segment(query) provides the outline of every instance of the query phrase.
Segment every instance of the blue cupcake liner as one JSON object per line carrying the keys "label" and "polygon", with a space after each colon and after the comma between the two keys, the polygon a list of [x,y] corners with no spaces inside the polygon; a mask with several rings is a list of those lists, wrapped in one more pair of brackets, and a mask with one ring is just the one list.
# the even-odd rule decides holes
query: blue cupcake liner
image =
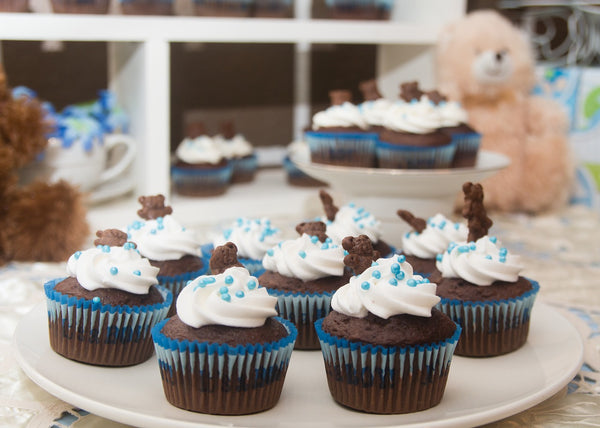
{"label": "blue cupcake liner", "polygon": [[[297,335],[297,331],[293,324],[276,316],[277,321],[284,325],[289,334],[278,341],[231,346],[224,344],[172,339],[164,335],[161,331],[168,320],[164,320],[152,329],[152,335],[160,369],[164,391],[168,401],[175,406],[198,412],[221,414],[242,414],[256,412],[273,406],[278,400]],[[233,393],[230,400],[225,399],[229,393]]]}
{"label": "blue cupcake liner", "polygon": [[[262,264],[262,260],[240,257],[238,255],[238,260],[249,272],[253,276],[257,277],[261,275],[265,270]],[[201,252],[208,266],[210,258],[212,256],[212,252],[214,249],[213,243],[208,243],[201,246]]]}
{"label": "blue cupcake liner", "polygon": [[319,349],[319,341],[314,326],[315,321],[326,316],[331,310],[331,300],[334,292],[314,293],[290,292],[267,288],[268,294],[278,298],[277,308],[279,316],[292,322],[298,330],[298,337],[296,343],[296,349]]}
{"label": "blue cupcake liner", "polygon": [[[540,288],[538,282],[528,279],[532,285],[532,289],[515,298],[487,301],[464,301],[444,298],[437,304],[437,308],[462,327],[463,331],[463,337],[459,343],[457,350],[457,355],[475,356],[484,356],[499,355],[519,348],[526,341],[532,308]],[[507,343],[514,342],[514,346],[510,347]]]}
{"label": "blue cupcake liner", "polygon": [[[44,284],[49,322],[51,326],[51,344],[53,349],[69,358],[94,364],[109,365],[125,365],[136,364],[150,357],[151,351],[146,357],[133,355],[138,351],[134,346],[147,344],[151,337],[150,333],[153,326],[165,318],[173,300],[173,294],[166,288],[160,286],[156,287],[164,298],[163,302],[145,306],[111,305],[82,298],[70,297],[55,290],[56,285],[65,278],[50,280]],[[127,355],[120,355],[124,351],[118,347],[128,346]],[[57,330],[53,334],[52,324]]]}
{"label": "blue cupcake liner", "polygon": [[188,282],[208,272],[208,259],[202,257],[204,265],[202,269],[196,271],[184,273],[172,276],[158,275],[157,279],[160,285],[170,290],[173,294],[173,300],[174,302],[182,289],[186,286]]}
{"label": "blue cupcake liner", "polygon": [[239,158],[234,158],[230,159],[233,169],[231,180],[233,182],[242,182],[249,181],[253,178],[256,171],[258,167],[258,162],[257,157],[254,153],[253,155],[245,157]]}
{"label": "blue cupcake liner", "polygon": [[[481,134],[477,133],[461,133],[452,135],[452,141],[456,146],[453,165],[455,167],[462,167],[473,166],[476,160],[476,156],[479,150],[481,143]],[[465,160],[461,160],[462,157]]]}
{"label": "blue cupcake liner", "polygon": [[230,182],[233,172],[233,164],[229,162],[221,168],[184,168],[173,166],[171,168],[171,177],[175,190],[180,194],[193,196],[210,195],[224,193]]}
{"label": "blue cupcake liner", "polygon": [[372,413],[404,413],[423,410],[438,404],[442,397],[453,354],[461,333],[461,328],[457,323],[455,333],[447,339],[439,342],[405,347],[374,345],[330,335],[322,329],[323,318],[315,323],[324,360],[330,392],[333,398],[340,403],[355,409]]}
{"label": "blue cupcake liner", "polygon": [[378,141],[376,147],[376,153],[379,167],[384,168],[432,169],[433,168],[446,168],[450,166],[453,160],[457,146],[452,142],[444,146],[432,147],[405,146],[389,143],[382,141]]}
{"label": "blue cupcake liner", "polygon": [[375,146],[379,135],[375,133],[355,133],[308,131],[304,133],[311,153],[311,158],[313,162],[350,166],[369,167],[375,166],[376,162],[376,157]]}

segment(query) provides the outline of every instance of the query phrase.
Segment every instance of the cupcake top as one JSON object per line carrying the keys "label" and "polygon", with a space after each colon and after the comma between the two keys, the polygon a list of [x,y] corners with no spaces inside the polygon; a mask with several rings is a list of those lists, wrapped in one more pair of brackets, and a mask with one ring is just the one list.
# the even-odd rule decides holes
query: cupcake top
{"label": "cupcake top", "polygon": [[436,106],[441,118],[441,127],[450,127],[457,126],[461,124],[466,124],[468,121],[468,115],[465,109],[462,108],[461,104],[455,101],[440,101]]}
{"label": "cupcake top", "polygon": [[336,90],[329,93],[331,100],[331,106],[325,110],[315,114],[312,119],[312,126],[313,130],[318,130],[322,128],[359,128],[366,131],[368,124],[357,106],[350,102],[351,96],[350,91]]}
{"label": "cupcake top", "polygon": [[[456,241],[465,241],[467,238],[468,230],[465,224],[452,222],[443,215],[438,213],[424,222],[425,226],[424,228],[413,226],[414,230],[403,235],[403,245],[402,249],[404,254],[426,259],[434,259],[437,255],[447,249],[450,243]],[[399,215],[406,212],[407,211],[399,210]]]}
{"label": "cupcake top", "polygon": [[216,275],[203,275],[188,283],[180,293],[176,303],[177,315],[184,324],[196,328],[214,324],[232,327],[243,327],[247,328],[263,326],[267,319],[277,315],[276,306],[277,298],[269,295],[266,289],[259,286],[257,279],[249,274],[248,270],[242,267],[233,266]]}
{"label": "cupcake top", "polygon": [[270,220],[266,218],[254,219],[240,217],[235,220],[232,225],[224,230],[213,238],[213,246],[215,247],[223,245],[228,242],[233,242],[237,248],[239,256],[252,259],[261,260],[269,249],[277,245],[282,239],[282,234],[280,229],[272,226]]}
{"label": "cupcake top", "polygon": [[339,243],[347,236],[358,236],[362,234],[367,235],[372,243],[377,243],[381,236],[381,223],[368,211],[365,208],[356,206],[353,202],[339,208],[333,221],[323,216],[322,220],[327,226],[326,234],[332,238],[334,243]]}
{"label": "cupcake top", "polygon": [[412,267],[406,260],[404,256],[400,255],[388,258],[380,258],[360,274],[351,278],[349,283],[337,290],[333,296],[331,304],[334,311],[356,318],[364,318],[370,313],[384,319],[396,315],[407,314],[430,318],[432,309],[440,300],[436,293],[436,285],[419,275],[414,275]]}
{"label": "cupcake top", "polygon": [[176,150],[176,155],[178,159],[189,164],[198,164],[207,163],[212,165],[220,163],[225,157],[220,144],[212,138],[206,135],[201,135],[194,138],[185,138],[178,146]]}
{"label": "cupcake top", "polygon": [[292,158],[304,161],[310,161],[311,157],[310,156],[310,148],[307,142],[303,140],[295,140],[290,143],[286,148],[287,155]]}
{"label": "cupcake top", "polygon": [[164,195],[142,196],[138,199],[144,207],[137,212],[143,220],[136,220],[127,226],[128,239],[136,244],[141,255],[155,261],[176,260],[186,255],[201,256],[200,243],[194,232],[180,225],[171,214],[172,208],[164,206]]}
{"label": "cupcake top", "polygon": [[496,237],[490,236],[485,236],[474,242],[454,242],[450,244],[445,252],[437,256],[436,267],[441,272],[442,277],[455,278],[461,278],[473,284],[481,286],[488,286],[497,281],[516,282],[523,268],[519,256],[509,253],[507,249],[501,246]]}
{"label": "cupcake top", "polygon": [[69,275],[75,278],[82,287],[89,291],[100,289],[117,289],[136,294],[148,294],[151,286],[158,284],[157,275],[159,269],[150,265],[149,260],[141,256],[132,242],[125,242],[120,245],[99,244],[95,247],[82,251],[78,251],[69,258],[67,265],[67,271]]}
{"label": "cupcake top", "polygon": [[236,158],[248,156],[253,153],[253,146],[243,135],[239,134],[234,135],[232,138],[228,139],[219,134],[214,137],[214,139],[218,145],[225,158]]}
{"label": "cupcake top", "polygon": [[268,250],[263,259],[263,265],[266,270],[276,272],[284,276],[296,278],[305,281],[309,281],[329,276],[342,276],[344,272],[344,261],[345,251],[341,246],[333,244],[331,238],[326,238],[324,242],[320,241],[318,236],[313,236],[303,233],[299,238],[282,241],[276,246]]}
{"label": "cupcake top", "polygon": [[383,122],[384,127],[395,132],[401,132],[417,134],[425,134],[434,132],[442,125],[441,115],[434,103],[430,101],[425,94],[420,100],[413,99],[409,102],[400,101],[391,106],[386,115]]}

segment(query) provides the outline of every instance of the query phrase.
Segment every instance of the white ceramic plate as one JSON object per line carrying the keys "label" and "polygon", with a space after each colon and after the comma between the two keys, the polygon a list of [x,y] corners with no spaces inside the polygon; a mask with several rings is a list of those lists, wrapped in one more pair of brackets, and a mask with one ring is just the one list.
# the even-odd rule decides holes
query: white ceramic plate
{"label": "white ceramic plate", "polygon": [[347,167],[313,163],[297,157],[291,158],[297,167],[306,173],[354,196],[391,196],[405,198],[431,198],[453,196],[459,192],[463,183],[468,181],[479,182],[511,164],[509,158],[499,153],[481,150],[475,166],[468,168],[436,169],[394,169]]}
{"label": "white ceramic plate", "polygon": [[154,357],[140,365],[127,368],[106,368],[87,365],[68,360],[53,352],[49,345],[45,304],[38,305],[33,311],[23,317],[15,332],[14,339],[17,360],[27,375],[42,388],[63,400],[100,416],[135,426],[169,428],[231,426],[257,427],[276,426],[293,428],[310,426],[344,428],[368,426],[372,427],[411,426],[422,424],[433,427],[474,426],[504,418],[537,404],[560,390],[575,376],[582,363],[583,345],[575,328],[553,308],[538,302],[533,310],[528,342],[521,349],[508,355],[485,359],[474,359],[454,357],[445,394],[440,405],[426,411],[403,415],[370,415],[349,410],[336,404],[329,395],[320,351],[294,351],[280,401],[272,410],[253,415],[232,417],[207,415],[185,411],[171,406],[164,397],[157,362]]}

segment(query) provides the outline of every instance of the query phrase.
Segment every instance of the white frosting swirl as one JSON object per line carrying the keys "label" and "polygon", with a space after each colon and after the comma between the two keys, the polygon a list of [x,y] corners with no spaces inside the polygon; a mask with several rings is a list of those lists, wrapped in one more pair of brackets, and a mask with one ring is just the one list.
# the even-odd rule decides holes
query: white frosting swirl
{"label": "white frosting swirl", "polygon": [[150,265],[149,260],[141,256],[131,243],[127,243],[122,247],[101,246],[74,253],[67,262],[67,271],[70,276],[75,277],[81,286],[90,291],[102,288],[118,289],[135,294],[148,294],[150,287],[158,283],[157,276],[159,269]]}
{"label": "white frosting swirl", "polygon": [[368,101],[366,101],[359,105],[360,110],[367,123],[372,126],[383,126],[385,117],[389,109],[392,107],[393,103],[385,98],[379,98],[379,99]]}
{"label": "white frosting swirl", "polygon": [[252,259],[261,260],[269,249],[277,245],[282,239],[282,233],[280,229],[272,226],[270,220],[266,218],[254,219],[244,218],[240,217],[228,228],[213,238],[212,243],[215,248],[229,242],[233,242],[236,246],[238,250],[238,256]]}
{"label": "white frosting swirl", "polygon": [[490,285],[497,280],[511,282],[516,282],[523,267],[520,263],[520,256],[509,254],[506,248],[500,246],[496,238],[485,236],[472,243],[462,242],[450,244],[445,252],[437,256],[436,267],[441,272],[443,277],[461,278],[471,283],[482,286]]}
{"label": "white frosting swirl", "polygon": [[466,111],[461,106],[459,102],[453,101],[441,101],[436,107],[441,117],[441,126],[445,127],[449,127],[456,126],[462,124],[466,124],[468,121],[468,115]]}
{"label": "white frosting swirl", "polygon": [[312,127],[315,131],[321,128],[334,127],[358,127],[365,130],[368,128],[368,124],[363,116],[357,106],[349,102],[346,102],[340,105],[334,105],[323,111],[317,113],[313,116],[312,123]]}
{"label": "white frosting swirl", "polygon": [[277,298],[269,295],[265,287],[260,287],[256,278],[250,275],[247,269],[240,267],[230,267],[222,273],[217,275],[203,275],[190,282],[183,288],[178,297],[176,303],[177,314],[183,323],[195,328],[213,324],[235,327],[258,327],[264,325],[266,319],[277,315],[276,306]]}
{"label": "white frosting swirl", "polygon": [[362,318],[367,316],[369,312],[381,318],[386,319],[394,315],[407,314],[427,317],[431,317],[431,309],[441,300],[436,294],[437,286],[421,276],[413,274],[412,266],[406,262],[404,256],[395,256],[390,258],[380,258],[369,268],[359,275],[351,278],[349,282],[334,293],[331,304],[334,311],[353,317]]}
{"label": "white frosting swirl", "polygon": [[253,147],[251,143],[241,134],[237,134],[231,139],[226,139],[220,135],[215,136],[214,139],[220,150],[226,158],[239,158],[251,155],[253,152]]}
{"label": "white frosting swirl", "polygon": [[424,95],[419,102],[415,100],[408,102],[397,102],[389,109],[384,119],[384,126],[388,129],[399,132],[405,132],[419,134],[431,133],[440,127],[442,122],[440,113],[433,103]]}
{"label": "white frosting swirl", "polygon": [[176,150],[176,156],[181,160],[187,163],[192,164],[204,163],[217,164],[225,157],[219,144],[212,138],[206,135],[202,135],[194,139],[186,138],[179,144]]}
{"label": "white frosting swirl", "polygon": [[439,213],[428,219],[426,228],[420,233],[414,231],[407,233],[403,236],[403,250],[404,254],[418,257],[426,259],[433,259],[440,253],[446,250],[448,246],[451,242],[466,241],[468,234],[468,229],[465,224],[452,222],[443,215]]}
{"label": "white frosting swirl", "polygon": [[288,145],[286,149],[288,156],[293,159],[297,160],[310,162],[311,157],[310,152],[310,148],[307,142],[303,140],[297,140],[292,142]]}
{"label": "white frosting swirl", "polygon": [[342,276],[344,271],[345,266],[343,261],[345,253],[343,248],[332,243],[330,237],[325,243],[321,243],[316,237],[305,234],[296,239],[282,241],[276,246],[268,250],[263,259],[263,265],[266,270],[277,272],[284,276],[296,278],[306,281],[313,280],[329,276]]}
{"label": "white frosting swirl", "polygon": [[369,212],[361,207],[357,207],[354,203],[350,203],[339,208],[332,222],[325,217],[318,218],[327,225],[326,233],[332,240],[335,244],[340,245],[343,239],[348,236],[358,237],[360,235],[366,235],[374,245],[379,241],[382,233],[381,228],[381,223]]}
{"label": "white frosting swirl", "polygon": [[127,227],[128,239],[136,244],[139,251],[143,256],[155,261],[176,260],[186,255],[193,255],[198,256],[201,254],[199,241],[196,237],[194,232],[183,227],[171,215],[166,216],[151,220],[137,220]]}

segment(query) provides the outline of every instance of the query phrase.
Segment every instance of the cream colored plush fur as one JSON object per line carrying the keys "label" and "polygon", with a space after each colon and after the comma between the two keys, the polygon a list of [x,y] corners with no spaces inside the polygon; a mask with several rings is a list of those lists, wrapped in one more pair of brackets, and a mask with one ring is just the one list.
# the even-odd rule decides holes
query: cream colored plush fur
{"label": "cream colored plush fur", "polygon": [[497,210],[535,213],[558,208],[567,202],[574,170],[567,137],[568,124],[566,115],[559,105],[550,100],[530,95],[535,79],[533,55],[527,37],[495,11],[476,11],[453,23],[442,31],[437,47],[436,58],[437,83],[439,90],[449,98],[460,102],[469,114],[469,122],[482,136],[482,149],[503,153],[511,159],[511,165],[496,175],[483,181],[486,207]]}

